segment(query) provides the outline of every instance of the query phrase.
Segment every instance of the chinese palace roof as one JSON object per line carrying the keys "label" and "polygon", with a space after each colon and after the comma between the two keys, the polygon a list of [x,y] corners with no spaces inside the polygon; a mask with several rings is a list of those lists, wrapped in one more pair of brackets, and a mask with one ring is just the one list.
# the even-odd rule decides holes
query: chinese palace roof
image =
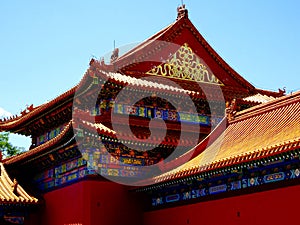
{"label": "chinese palace roof", "polygon": [[17,183],[15,179],[13,182],[7,173],[3,164],[4,163],[0,163],[0,168],[1,172],[0,179],[0,203],[3,204],[21,204],[19,203],[26,204],[30,204],[37,203],[38,199],[29,195],[22,187],[22,186]]}
{"label": "chinese palace roof", "polygon": [[[181,166],[169,172],[163,174],[155,178],[155,182],[158,183],[170,180],[177,179],[211,170],[234,165],[278,155],[284,152],[292,151],[300,147],[300,91],[251,108],[240,112],[236,116],[234,120],[230,121],[228,127],[216,138],[215,136],[213,143],[210,145],[200,154]],[[201,148],[201,143],[193,150],[197,151],[197,148]]]}
{"label": "chinese palace roof", "polygon": [[[189,19],[187,9],[184,13],[168,26],[160,31],[123,55],[117,58],[108,65],[103,62],[92,59],[89,68],[83,77],[79,84],[52,100],[46,103],[36,107],[30,106],[22,112],[20,116],[14,116],[0,121],[0,131],[9,131],[26,135],[30,135],[40,127],[52,117],[59,111],[67,110],[62,113],[70,113],[75,93],[77,92],[80,87],[90,84],[95,77],[123,86],[130,84],[137,88],[145,88],[149,90],[168,91],[175,93],[187,93],[194,97],[202,97],[199,94],[199,83],[207,85],[208,84],[212,87],[220,87],[224,93],[225,98],[229,99],[236,98],[236,96],[243,98],[258,94],[276,97],[282,96],[282,93],[258,90],[227,64],[208,43]],[[198,80],[194,77],[186,76],[182,78],[171,76],[175,68],[182,68],[183,71],[191,71],[195,72],[194,68],[186,67],[187,63],[192,65],[194,62],[200,68],[200,72],[205,74],[214,81]],[[181,88],[173,87],[169,84],[163,84],[161,80],[157,79],[157,82],[143,81],[137,79],[146,76],[157,78],[158,76],[167,78],[180,84]],[[157,72],[156,70],[165,66],[171,68],[166,75]],[[257,96],[248,100],[252,102],[262,102],[262,96]],[[182,65],[173,64],[175,59],[185,61]],[[185,62],[187,58],[193,59],[193,61]],[[34,124],[38,124],[35,126],[28,126]],[[61,109],[64,105],[65,109]]]}
{"label": "chinese palace roof", "polygon": [[[187,16],[187,11],[186,14],[180,17],[174,22],[122,56],[118,58],[109,65],[94,59],[90,60],[90,65],[79,84],[52,100],[37,107],[29,106],[18,116],[0,120],[0,131],[8,131],[21,134],[35,136],[42,133],[46,129],[51,129],[54,123],[59,123],[64,124],[64,128],[60,134],[54,138],[38,146],[33,146],[29,151],[17,156],[7,159],[5,163],[10,164],[44,154],[48,152],[73,138],[73,129],[72,118],[74,99],[79,91],[82,100],[86,100],[90,98],[89,94],[93,95],[102,88],[105,82],[113,84],[121,89],[128,84],[133,91],[142,90],[150,93],[159,92],[165,92],[177,96],[186,94],[193,98],[201,98],[204,96],[194,88],[198,82],[202,82],[213,87],[220,87],[225,90],[224,95],[228,94],[227,98],[231,99],[236,93],[240,98],[250,97],[244,101],[262,103],[270,96],[277,97],[283,94],[259,90],[254,87],[226,63],[214,50],[207,42],[194,26]],[[169,83],[161,83],[158,78],[156,82],[152,80],[138,79],[144,76],[149,76],[155,78],[162,75],[155,72],[155,68],[158,68],[163,65],[161,63],[153,65],[148,62],[158,61],[165,56],[164,64],[168,63],[171,68],[175,69],[172,59],[179,56],[182,52],[191,56],[208,75],[213,80],[212,82],[202,81],[198,81],[194,79],[174,79],[180,83],[180,88]],[[114,132],[99,122],[92,124],[88,122],[81,121],[84,125],[99,130],[99,133],[112,136]],[[169,43],[174,43],[179,49],[172,49],[172,55],[170,52]],[[172,79],[172,77],[165,77]]]}

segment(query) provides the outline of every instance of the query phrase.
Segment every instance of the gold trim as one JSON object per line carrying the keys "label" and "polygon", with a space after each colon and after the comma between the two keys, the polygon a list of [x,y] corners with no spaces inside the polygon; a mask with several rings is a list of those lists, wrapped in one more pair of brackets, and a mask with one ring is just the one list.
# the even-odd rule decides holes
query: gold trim
{"label": "gold trim", "polygon": [[202,63],[200,59],[193,51],[189,45],[186,43],[178,49],[172,56],[172,57],[165,62],[149,70],[146,74],[151,75],[167,77],[183,80],[194,81],[201,83],[206,83],[223,86],[224,84]]}

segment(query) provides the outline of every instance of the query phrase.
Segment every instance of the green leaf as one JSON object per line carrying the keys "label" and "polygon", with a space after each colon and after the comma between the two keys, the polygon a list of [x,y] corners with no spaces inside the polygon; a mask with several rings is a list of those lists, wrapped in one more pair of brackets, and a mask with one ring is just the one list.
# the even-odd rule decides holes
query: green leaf
{"label": "green leaf", "polygon": [[0,151],[2,151],[2,155],[5,157],[8,157],[19,154],[25,151],[25,149],[21,147],[13,146],[9,141],[9,132],[1,132],[0,135]]}

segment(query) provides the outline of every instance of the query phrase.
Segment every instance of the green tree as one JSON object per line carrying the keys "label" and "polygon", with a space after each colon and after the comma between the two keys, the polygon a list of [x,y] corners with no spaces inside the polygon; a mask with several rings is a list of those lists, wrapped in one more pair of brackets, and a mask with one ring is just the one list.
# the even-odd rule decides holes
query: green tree
{"label": "green tree", "polygon": [[3,156],[6,157],[12,156],[20,153],[25,151],[25,149],[21,147],[17,147],[12,145],[9,141],[9,132],[1,132],[0,135],[0,151],[1,151]]}

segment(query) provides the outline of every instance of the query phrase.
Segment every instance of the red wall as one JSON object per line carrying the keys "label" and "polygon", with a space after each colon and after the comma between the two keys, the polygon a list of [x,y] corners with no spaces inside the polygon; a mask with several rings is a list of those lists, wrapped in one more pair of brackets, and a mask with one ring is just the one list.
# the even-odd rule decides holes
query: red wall
{"label": "red wall", "polygon": [[142,217],[143,213],[141,205],[142,203],[135,194],[128,191],[128,189],[121,185],[116,184],[111,182],[104,182],[90,181],[88,184],[91,195],[91,218],[91,224],[96,225],[96,224],[111,225],[125,224],[132,225],[142,225]]}
{"label": "red wall", "polygon": [[83,182],[80,182],[54,191],[45,194],[44,196],[45,202],[45,206],[44,211],[42,214],[42,220],[43,224],[48,225],[61,225],[68,224],[83,223],[86,212],[88,207],[85,203],[89,197],[90,196],[85,196],[87,199],[84,199],[84,192],[85,187]]}
{"label": "red wall", "polygon": [[72,225],[76,224],[89,225],[98,225],[102,224],[107,225],[127,224],[134,225],[142,225],[142,208],[140,205],[141,202],[136,195],[131,196],[134,193],[128,192],[126,187],[115,183],[106,181],[86,180],[50,192],[44,195],[45,203],[45,208],[42,217],[43,224],[48,225]]}
{"label": "red wall", "polygon": [[163,224],[182,225],[186,224],[199,225],[271,225],[294,224],[299,224],[299,209],[298,202],[300,202],[300,185],[279,189],[234,197],[211,201],[204,202],[190,205],[148,212],[144,214],[144,225],[157,225]]}
{"label": "red wall", "polygon": [[44,196],[46,203],[41,216],[42,224],[49,225],[72,225],[76,224],[89,225],[115,225],[119,224],[126,225],[163,225],[167,224],[178,225],[190,224],[199,225],[266,225],[298,224],[299,218],[299,208],[297,204],[300,200],[300,185],[268,191],[233,197],[165,209],[152,211],[143,213],[142,203],[145,203],[144,199],[134,193],[128,192],[127,188],[121,185],[106,181],[86,180],[71,185],[48,193]]}

